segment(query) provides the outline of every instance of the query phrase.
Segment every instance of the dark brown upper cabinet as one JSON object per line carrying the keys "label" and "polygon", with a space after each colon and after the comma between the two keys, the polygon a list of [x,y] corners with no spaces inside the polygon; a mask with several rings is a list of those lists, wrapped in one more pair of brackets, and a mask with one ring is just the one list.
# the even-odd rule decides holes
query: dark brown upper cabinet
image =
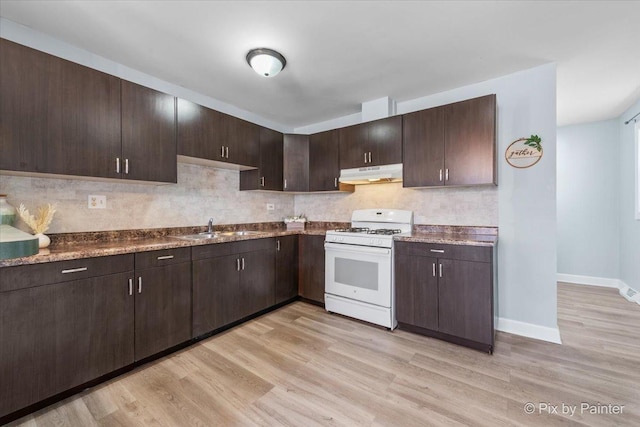
{"label": "dark brown upper cabinet", "polygon": [[122,83],[122,162],[121,167],[124,179],[177,183],[177,169],[175,127],[175,97],[123,80]]}
{"label": "dark brown upper cabinet", "polygon": [[403,129],[404,187],[420,187],[454,185],[473,185],[496,184],[496,95],[485,96],[404,115]]}
{"label": "dark brown upper cabinet", "polygon": [[240,190],[263,190],[282,191],[283,187],[283,134],[279,132],[266,128],[260,127],[260,157],[258,169],[247,170],[240,172]]}
{"label": "dark brown upper cabinet", "polygon": [[309,135],[302,135],[284,134],[283,163],[283,190],[294,192],[305,192],[309,191]]}
{"label": "dark brown upper cabinet", "polygon": [[0,153],[0,169],[16,171],[47,172],[47,161],[50,150],[60,143],[62,135],[62,111],[60,107],[62,103],[62,60],[44,53],[0,38]]}
{"label": "dark brown upper cabinet", "polygon": [[178,130],[177,134],[178,154],[196,159],[215,161],[236,165],[247,168],[259,167],[260,151],[260,126],[182,99],[178,99],[177,111],[178,121]]}
{"label": "dark brown upper cabinet", "polygon": [[120,79],[98,71],[0,38],[0,83],[2,95],[0,99],[0,141],[2,152],[0,168],[5,170],[107,178],[119,178],[176,183],[175,101],[173,97]]}
{"label": "dark brown upper cabinet", "polygon": [[340,173],[340,167],[339,162],[340,154],[339,133],[336,129],[315,134],[309,136],[309,191],[334,191],[339,190],[340,185],[338,181]]}
{"label": "dark brown upper cabinet", "polygon": [[340,168],[345,169],[402,163],[402,116],[394,116],[387,118],[339,129],[340,161]]}

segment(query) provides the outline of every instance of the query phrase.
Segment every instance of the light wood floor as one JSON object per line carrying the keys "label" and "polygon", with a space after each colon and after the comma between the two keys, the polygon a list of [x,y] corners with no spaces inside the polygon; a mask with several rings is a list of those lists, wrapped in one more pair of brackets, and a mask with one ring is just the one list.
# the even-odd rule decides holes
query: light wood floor
{"label": "light wood floor", "polygon": [[[560,284],[558,294],[559,324],[564,346],[556,345],[502,333],[498,334],[495,354],[491,356],[461,347],[401,331],[390,332],[336,315],[329,315],[320,308],[300,302],[295,303],[59,403],[12,424],[24,426],[236,426],[269,425],[309,426],[320,425],[369,426],[488,425],[599,425],[640,425],[640,306],[627,302],[612,289]],[[540,403],[578,405],[575,415],[524,414],[526,402],[533,402],[537,413]],[[580,414],[580,403],[624,405],[622,415]]]}

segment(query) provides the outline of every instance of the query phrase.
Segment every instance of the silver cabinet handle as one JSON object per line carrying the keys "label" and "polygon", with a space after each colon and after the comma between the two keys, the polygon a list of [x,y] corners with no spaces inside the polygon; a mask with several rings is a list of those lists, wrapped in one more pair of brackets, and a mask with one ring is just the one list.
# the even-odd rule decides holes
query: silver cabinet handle
{"label": "silver cabinet handle", "polygon": [[246,259],[242,258],[242,263],[241,261],[242,268],[240,269],[245,270],[245,260]]}
{"label": "silver cabinet handle", "polygon": [[364,162],[366,165],[367,161],[367,154],[365,151],[364,156]]}
{"label": "silver cabinet handle", "polygon": [[133,294],[133,280],[134,279],[130,278],[128,280],[128,285],[129,295],[132,296]]}
{"label": "silver cabinet handle", "polygon": [[446,168],[445,173],[445,181],[448,181],[449,179],[449,170],[450,169]]}
{"label": "silver cabinet handle", "polygon": [[221,157],[224,158],[225,156],[224,146],[221,146]]}
{"label": "silver cabinet handle", "polygon": [[116,173],[120,174],[120,159],[118,156],[116,159]]}
{"label": "silver cabinet handle", "polygon": [[236,267],[237,271],[240,271],[240,259],[238,259],[240,258],[236,259]]}
{"label": "silver cabinet handle", "polygon": [[368,154],[368,163],[371,163],[372,161],[372,156],[370,151]]}
{"label": "silver cabinet handle", "polygon": [[225,156],[228,160],[229,156],[229,148],[227,145],[225,148]]}
{"label": "silver cabinet handle", "polygon": [[263,188],[265,185],[265,178],[263,175],[260,179],[260,184]]}
{"label": "silver cabinet handle", "polygon": [[284,189],[287,189],[287,179],[284,179]]}
{"label": "silver cabinet handle", "polygon": [[79,268],[70,269],[62,270],[61,273],[63,274],[75,273],[80,272],[86,271],[89,269],[86,267],[83,267]]}
{"label": "silver cabinet handle", "polygon": [[432,273],[433,277],[436,277],[436,264],[434,263],[432,263]]}
{"label": "silver cabinet handle", "polygon": [[441,168],[439,171],[439,181],[442,182],[443,178],[443,171]]}
{"label": "silver cabinet handle", "polygon": [[138,293],[141,294],[142,292],[142,278],[140,275],[138,278]]}
{"label": "silver cabinet handle", "polygon": [[128,158],[126,159],[125,160],[124,173],[127,174],[129,174],[129,160]]}
{"label": "silver cabinet handle", "polygon": [[280,240],[277,240],[277,251],[280,251]]}
{"label": "silver cabinet handle", "polygon": [[439,264],[439,277],[442,278],[443,276],[443,265],[441,264]]}
{"label": "silver cabinet handle", "polygon": [[159,256],[158,255],[157,260],[163,260],[172,259],[175,257],[172,255],[168,255],[164,256]]}
{"label": "silver cabinet handle", "polygon": [[444,250],[432,249],[431,248],[430,252],[437,253],[445,253],[445,251]]}
{"label": "silver cabinet handle", "polygon": [[334,187],[337,188],[338,188],[338,179],[336,176],[334,179]]}

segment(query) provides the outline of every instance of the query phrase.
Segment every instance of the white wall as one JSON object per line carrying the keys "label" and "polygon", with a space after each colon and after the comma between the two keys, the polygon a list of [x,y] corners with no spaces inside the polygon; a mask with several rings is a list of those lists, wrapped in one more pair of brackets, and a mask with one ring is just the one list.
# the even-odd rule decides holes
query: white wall
{"label": "white wall", "polygon": [[609,283],[620,277],[620,188],[619,184],[620,146],[619,123],[617,119],[570,126],[558,128],[557,179],[558,243],[558,273],[563,275],[586,276],[590,277],[577,280],[588,280],[594,283]]}
{"label": "white wall", "polygon": [[620,142],[620,165],[619,169],[620,205],[620,279],[635,290],[640,291],[640,220],[635,219],[634,211],[635,201],[635,145],[634,126],[633,122],[627,125],[623,123],[640,111],[640,99],[618,119]]}
{"label": "white wall", "polygon": [[[416,210],[421,218],[416,222],[457,224],[473,219],[456,217],[457,204],[466,201],[469,208],[488,213],[482,219],[492,223],[495,214],[490,211],[497,208],[491,192],[496,190],[499,233],[498,265],[499,329],[554,341],[558,341],[556,290],[556,99],[556,71],[554,63],[495,79],[433,95],[397,103],[397,113],[402,114],[492,93],[497,94],[498,112],[498,174],[499,186],[495,189],[440,189],[416,191],[394,187],[392,192],[385,184],[356,189],[356,193],[364,191],[380,205],[391,208],[399,206]],[[513,140],[533,134],[541,136],[545,155],[538,164],[531,168],[522,170],[510,167],[504,160],[504,151]],[[314,208],[339,212],[338,220],[346,220],[354,196],[327,195],[321,203],[305,195],[296,197],[296,213],[304,212],[312,217],[316,214]],[[357,116],[351,116],[295,129],[299,133],[316,132],[355,123]],[[433,206],[434,198],[440,206]]]}

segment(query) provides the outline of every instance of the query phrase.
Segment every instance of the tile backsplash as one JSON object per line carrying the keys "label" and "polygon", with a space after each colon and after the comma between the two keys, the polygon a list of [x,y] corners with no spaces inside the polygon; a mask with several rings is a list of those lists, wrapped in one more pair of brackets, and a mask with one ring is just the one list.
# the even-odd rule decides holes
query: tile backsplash
{"label": "tile backsplash", "polygon": [[311,220],[334,221],[350,221],[351,213],[354,209],[379,208],[401,209],[414,211],[414,224],[486,226],[498,226],[498,187],[492,186],[418,189],[404,189],[401,183],[388,183],[386,184],[358,185],[354,193],[338,194],[302,195],[296,196],[295,209],[297,215],[304,214]]}
{"label": "tile backsplash", "polygon": [[[58,209],[48,233],[100,231],[205,225],[211,216],[216,224],[226,224],[281,221],[285,216],[304,213],[312,221],[348,222],[354,209],[373,208],[380,207],[413,210],[415,224],[498,226],[498,189],[494,186],[461,188],[403,189],[401,183],[358,185],[354,193],[294,195],[271,192],[239,191],[239,172],[190,164],[178,163],[178,183],[163,185],[127,183],[114,181],[103,182],[78,179],[0,176],[0,193],[8,195],[8,201],[17,208],[21,202],[33,213],[41,205],[54,202]],[[87,209],[88,195],[106,195],[106,209]],[[276,209],[267,211],[267,203],[273,204]],[[20,228],[27,230],[24,224],[17,224]]]}
{"label": "tile backsplash", "polygon": [[[41,204],[56,203],[57,211],[48,233],[115,230],[205,225],[211,216],[216,224],[280,221],[286,216],[294,213],[294,195],[249,191],[239,191],[239,172],[197,165],[178,163],[178,183],[163,185],[89,181],[80,179],[55,179],[34,177],[0,176],[0,193],[7,194],[9,203],[17,208],[22,202],[33,214]],[[88,195],[105,195],[107,199],[106,209],[88,209]],[[273,204],[275,209],[267,211],[267,203]],[[26,230],[24,224],[17,225]]]}

